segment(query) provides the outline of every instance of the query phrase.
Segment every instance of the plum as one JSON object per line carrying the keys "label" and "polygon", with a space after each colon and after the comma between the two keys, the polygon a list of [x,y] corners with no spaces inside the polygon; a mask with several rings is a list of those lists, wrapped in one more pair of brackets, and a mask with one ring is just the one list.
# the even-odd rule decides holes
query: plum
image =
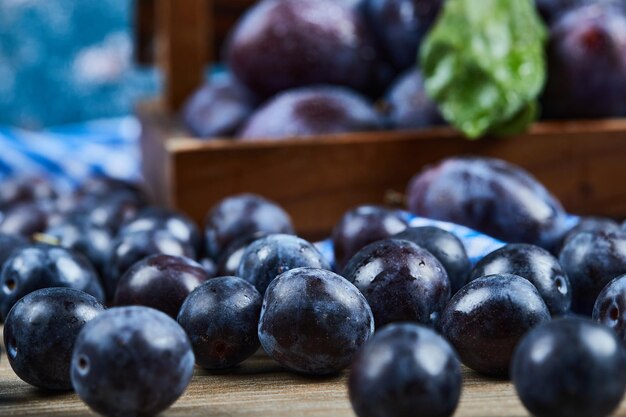
{"label": "plum", "polygon": [[421,72],[415,69],[411,69],[398,77],[391,86],[386,94],[385,101],[388,107],[388,121],[392,128],[397,129],[413,129],[441,125],[445,123],[440,113],[436,104],[427,95],[425,91]]}
{"label": "plum", "polygon": [[243,123],[252,113],[256,105],[256,98],[229,73],[221,73],[211,77],[208,83],[196,91],[187,101],[182,111],[182,118],[187,128],[195,135],[201,138],[209,138],[217,136],[229,136],[235,133]]}
{"label": "plum", "polygon": [[467,253],[463,244],[457,236],[450,232],[436,227],[427,226],[425,227],[411,227],[400,233],[393,236],[392,239],[397,239],[408,240],[429,251],[443,266],[447,273],[450,282],[451,294],[455,294],[458,290],[466,284],[471,266]]}
{"label": "plum", "polygon": [[401,211],[378,206],[364,205],[355,208],[347,212],[334,227],[332,233],[333,244],[336,266],[339,271],[343,270],[348,261],[363,247],[373,242],[391,237],[393,235],[403,231],[408,227],[408,222],[405,215]]}
{"label": "plum", "polygon": [[621,340],[626,343],[626,273],[614,279],[605,286],[596,299],[592,315],[593,320],[612,328]]}
{"label": "plum", "polygon": [[547,251],[537,246],[526,244],[509,244],[489,254],[479,261],[471,273],[470,281],[488,275],[507,273],[517,275],[527,279],[535,286],[547,305],[552,315],[562,315],[568,312],[571,304],[572,294],[569,280],[558,260]]}
{"label": "plum", "polygon": [[363,97],[345,88],[330,86],[311,86],[289,90],[275,96],[256,112],[252,116],[243,127],[238,136],[245,140],[275,138],[275,139],[357,131],[379,130],[382,126],[381,117],[370,103]]}
{"label": "plum", "polygon": [[537,290],[527,279],[511,274],[499,274],[479,278],[466,285],[453,297],[446,307],[441,317],[440,327],[444,336],[453,346],[466,366],[480,373],[493,376],[507,376],[516,345],[528,331],[537,325],[551,320],[549,310]]}
{"label": "plum", "polygon": [[195,254],[199,255],[201,251],[201,233],[196,224],[188,217],[182,213],[176,211],[154,206],[149,206],[139,211],[130,221],[121,226],[119,231],[119,235],[129,234],[134,232],[160,230],[166,231],[183,243],[195,249]]}
{"label": "plum", "polygon": [[386,239],[369,244],[358,252],[348,263],[343,273],[344,278],[352,282],[363,294],[371,307],[377,327],[394,322],[410,321],[432,326],[436,324],[442,311],[450,298],[450,281],[444,267],[431,253],[412,242],[405,240]]}
{"label": "plum", "polygon": [[536,6],[539,12],[547,24],[550,24],[565,13],[569,11],[587,4],[591,4],[598,0],[535,0]]}
{"label": "plum", "polygon": [[363,8],[370,27],[373,31],[385,57],[399,70],[404,70],[415,65],[418,59],[418,51],[422,41],[436,19],[445,0],[365,0]]}
{"label": "plum", "polygon": [[2,187],[0,187],[0,210],[4,210],[16,204],[31,203],[44,200],[53,200],[58,196],[58,192],[50,181],[44,177],[43,176],[19,176],[8,179],[2,182]]}
{"label": "plum", "polygon": [[136,263],[122,275],[116,288],[114,299],[114,305],[118,306],[131,305],[141,305],[154,308],[167,314],[175,320],[184,301],[193,290],[211,277],[201,265],[190,259],[184,257],[156,254],[147,257]]}
{"label": "plum", "polygon": [[453,415],[460,399],[462,379],[460,362],[455,352],[443,338],[430,329],[407,323],[388,325],[375,334],[359,353],[353,363],[348,385],[350,400],[357,417],[449,417]]}
{"label": "plum", "polygon": [[548,51],[549,74],[543,99],[544,115],[549,118],[602,118],[626,116],[626,101],[623,96],[626,89],[626,8],[620,8],[610,3],[597,3],[573,10],[565,14],[555,22],[551,28],[551,35]]}
{"label": "plum", "polygon": [[33,234],[43,232],[46,228],[49,222],[49,218],[51,213],[51,207],[43,202],[30,202],[28,203],[18,203],[13,205],[4,212],[4,215],[0,215],[0,233],[12,235],[20,235],[24,237],[30,238]]}
{"label": "plum", "polygon": [[259,340],[265,352],[283,366],[294,371],[307,374],[322,375],[336,373],[350,364],[356,354],[374,332],[374,321],[371,310],[365,299],[356,287],[340,276],[330,271],[312,268],[296,268],[283,273],[270,284],[263,300],[258,329]]}
{"label": "plum", "polygon": [[531,331],[520,343],[516,349],[512,369],[512,378],[520,400],[533,416],[540,417],[607,417],[612,415],[619,405],[626,389],[626,364],[624,352],[616,335],[606,327],[582,318],[563,318],[546,323]]}
{"label": "plum", "polygon": [[566,245],[568,241],[579,233],[584,232],[592,232],[601,231],[608,232],[619,231],[620,227],[618,223],[610,218],[590,216],[586,216],[581,218],[579,223],[567,232],[561,245],[561,249]]}
{"label": "plum", "polygon": [[568,241],[559,255],[559,260],[570,280],[572,291],[572,309],[575,313],[590,315],[598,296],[602,290],[610,281],[618,276],[626,273],[626,232],[601,232],[581,232]]}
{"label": "plum", "polygon": [[279,205],[258,195],[244,193],[231,196],[219,201],[209,212],[206,217],[204,233],[205,237],[205,249],[208,256],[216,261],[222,254],[234,241],[259,232],[293,234],[294,230],[290,217]]}
{"label": "plum", "polygon": [[286,89],[313,84],[331,84],[348,86],[360,91],[367,90],[375,78],[377,55],[362,19],[357,11],[333,0],[264,0],[251,7],[232,32],[226,55],[227,63],[236,77],[253,92],[262,97],[268,97]]}
{"label": "plum", "polygon": [[474,157],[452,157],[426,168],[412,179],[408,186],[407,197],[409,210],[418,215],[430,218],[452,222],[470,227],[499,239],[512,243],[531,243],[550,250],[557,246],[567,231],[567,215],[559,201],[544,188],[538,181],[522,168],[498,159]]}
{"label": "plum", "polygon": [[296,236],[283,234],[272,234],[254,241],[246,248],[243,254],[236,274],[256,287],[260,294],[264,294],[269,284],[279,275],[291,269],[305,267],[324,269],[330,270],[330,266],[326,260],[313,244]]}

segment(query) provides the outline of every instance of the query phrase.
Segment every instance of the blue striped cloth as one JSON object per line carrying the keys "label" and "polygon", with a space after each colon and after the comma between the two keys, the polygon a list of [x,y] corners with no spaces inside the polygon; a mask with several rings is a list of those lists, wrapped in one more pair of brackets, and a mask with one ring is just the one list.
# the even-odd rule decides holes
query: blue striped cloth
{"label": "blue striped cloth", "polygon": [[[450,232],[459,238],[463,244],[465,248],[471,263],[473,267],[478,261],[491,252],[500,248],[506,243],[496,239],[467,227],[447,222],[430,219],[416,216],[407,212],[405,214],[409,222],[410,226],[415,227],[432,226],[437,227]],[[331,239],[327,239],[316,243],[317,248],[332,265],[335,265],[333,243]],[[580,221],[580,217],[570,215],[567,220],[569,228],[573,227]]]}
{"label": "blue striped cloth", "polygon": [[130,180],[138,180],[140,176],[139,162],[140,158],[138,143],[140,128],[138,121],[132,116],[101,120],[72,125],[61,126],[40,131],[29,131],[17,128],[0,126],[0,180],[13,175],[26,174],[41,174],[52,179],[62,189],[70,189],[89,176],[99,174]]}

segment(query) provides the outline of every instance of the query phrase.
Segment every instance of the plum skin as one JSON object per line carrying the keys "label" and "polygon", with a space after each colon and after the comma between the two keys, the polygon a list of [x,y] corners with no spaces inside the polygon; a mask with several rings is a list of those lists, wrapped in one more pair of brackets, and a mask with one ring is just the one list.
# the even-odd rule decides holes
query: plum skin
{"label": "plum skin", "polygon": [[53,287],[67,287],[83,291],[93,296],[100,302],[105,302],[104,291],[99,281],[96,271],[88,260],[80,254],[69,251],[64,248],[41,244],[27,246],[14,252],[5,263],[0,275],[0,315],[5,319],[11,308],[19,299],[32,292],[39,289]]}
{"label": "plum skin", "polygon": [[539,324],[551,320],[548,308],[536,289],[529,281],[519,276],[508,274],[499,274],[483,277],[472,281],[455,294],[442,313],[440,324],[441,332],[457,351],[463,363],[470,368],[482,374],[501,377],[508,375],[511,360],[515,347],[527,331]]}
{"label": "plum skin", "polygon": [[242,140],[249,141],[268,139],[276,139],[297,138],[316,135],[333,134],[360,131],[378,130],[382,128],[382,119],[372,104],[364,97],[346,88],[335,86],[317,85],[288,90],[273,97],[253,114],[244,125],[238,135]]}
{"label": "plum skin", "polygon": [[377,206],[366,205],[359,206],[345,213],[339,221],[334,227],[332,233],[333,247],[336,266],[338,271],[342,271],[350,259],[361,249],[368,244],[380,240],[388,238],[404,230],[408,227],[408,222],[405,215],[400,211]]}
{"label": "plum skin", "polygon": [[282,274],[270,283],[264,298],[258,328],[259,340],[266,353],[284,367],[296,372],[317,375],[333,374],[348,366],[359,349],[369,338],[374,330],[374,321],[371,309],[358,289],[342,277],[327,270],[311,268],[296,268]]}
{"label": "plum skin", "polygon": [[591,315],[596,300],[601,291],[613,278],[626,273],[626,232],[620,231],[616,232],[582,232],[577,234],[567,242],[559,255],[559,260],[570,281],[572,292],[572,311],[587,316]]}
{"label": "plum skin", "polygon": [[397,78],[389,88],[385,96],[385,102],[388,106],[387,115],[390,124],[393,129],[415,129],[443,125],[445,122],[436,104],[430,99],[425,90],[422,76],[420,71],[411,69]]}
{"label": "plum skin", "polygon": [[236,275],[251,283],[261,294],[265,294],[268,285],[279,275],[291,269],[303,267],[325,269],[329,270],[330,266],[326,260],[313,244],[296,236],[283,234],[272,234],[252,242],[244,251]]}
{"label": "plum skin", "polygon": [[84,325],[105,310],[104,306],[91,295],[71,288],[57,287],[41,289],[30,293],[18,301],[9,312],[4,325],[4,343],[7,348],[8,360],[13,370],[21,379],[30,384],[46,390],[68,390],[72,388],[70,377],[70,366],[73,348],[77,337]]}
{"label": "plum skin", "polygon": [[185,257],[156,254],[147,257],[136,263],[124,273],[117,285],[113,304],[117,306],[132,305],[141,305],[151,307],[167,314],[175,320],[184,301],[193,290],[210,278],[206,270],[198,263]]}
{"label": "plum skin", "polygon": [[260,196],[254,194],[244,193],[225,198],[212,207],[206,217],[204,230],[206,255],[215,260],[219,259],[223,252],[236,240],[245,238],[245,236],[260,232],[272,233],[295,234],[291,219],[287,213],[277,204]]}
{"label": "plum skin", "polygon": [[593,320],[613,329],[620,339],[626,343],[626,274],[617,277],[606,285],[597,297],[592,314]]}
{"label": "plum skin", "polygon": [[405,323],[389,325],[376,332],[359,353],[353,362],[348,384],[350,400],[356,414],[360,417],[410,417],[418,415],[423,416],[450,417],[454,412],[460,399],[462,378],[460,362],[456,354],[446,341],[430,329],[417,325]]}
{"label": "plum skin", "polygon": [[243,361],[253,354],[260,345],[257,331],[262,302],[262,297],[254,286],[239,277],[215,277],[195,289],[184,302],[178,315],[177,321],[185,330],[191,341],[197,363],[205,369],[222,369],[232,367]]}
{"label": "plum skin", "polygon": [[440,261],[447,273],[450,281],[451,289],[451,294],[455,293],[466,284],[469,275],[471,264],[464,246],[460,239],[452,233],[436,227],[410,227],[398,234],[391,237],[394,239],[401,239],[410,241],[427,250]]}
{"label": "plum skin", "polygon": [[526,244],[509,244],[489,254],[479,261],[472,271],[470,281],[483,276],[504,273],[514,274],[527,279],[536,287],[553,316],[562,315],[569,311],[571,305],[572,293],[569,280],[558,260],[547,251],[537,246]]}
{"label": "plum skin", "polygon": [[531,243],[549,250],[554,249],[561,241],[567,230],[567,215],[559,201],[552,195],[533,177],[521,168],[502,160],[491,158],[462,156],[448,158],[434,165],[427,167],[410,181],[407,191],[407,203],[410,211],[421,216],[460,224],[472,228],[509,243]]}
{"label": "plum skin", "polygon": [[607,417],[618,407],[626,389],[626,362],[623,347],[615,334],[606,327],[586,319],[578,318],[562,318],[538,326],[523,338],[516,350],[512,364],[512,378],[519,397],[526,408],[536,417]]}
{"label": "plum skin", "polygon": [[234,29],[226,53],[226,61],[236,77],[254,93],[262,97],[269,97],[283,90],[311,84],[324,84],[343,85],[359,91],[367,90],[375,78],[377,55],[363,21],[359,14],[353,9],[329,0],[269,0],[258,3],[247,11]]}
{"label": "plum skin", "polygon": [[80,332],[73,351],[71,367],[71,378],[73,387],[80,398],[92,409],[100,414],[109,415],[155,415],[169,407],[184,391],[192,378],[194,363],[194,355],[189,340],[184,331],[172,318],[161,312],[148,307],[133,306],[111,308],[90,321]]}
{"label": "plum skin", "polygon": [[607,1],[591,4],[573,9],[558,18],[552,25],[549,45],[547,50],[549,74],[542,101],[545,118],[605,118],[626,116],[626,104],[623,99],[623,93],[626,89],[626,44],[623,40],[626,36],[626,8]]}
{"label": "plum skin", "polygon": [[389,239],[372,243],[359,251],[349,262],[344,271],[343,276],[353,283],[363,294],[371,307],[377,327],[394,322],[416,322],[426,325],[436,325],[440,315],[450,298],[450,282],[443,266],[430,252],[409,241]]}

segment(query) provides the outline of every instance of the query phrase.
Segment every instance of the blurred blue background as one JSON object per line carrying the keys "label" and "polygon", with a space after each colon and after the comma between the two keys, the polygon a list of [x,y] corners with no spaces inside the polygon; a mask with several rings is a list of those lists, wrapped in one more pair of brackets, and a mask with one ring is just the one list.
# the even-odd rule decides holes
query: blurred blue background
{"label": "blurred blue background", "polygon": [[[130,164],[137,165],[136,141],[138,128],[134,119],[120,116],[132,114],[134,103],[139,99],[155,95],[159,89],[160,82],[157,70],[133,65],[133,0],[92,1],[78,0],[0,0],[0,177],[23,171],[45,171],[62,177],[66,170],[71,182],[92,171],[103,172],[122,177],[137,176],[137,166],[122,166]],[[109,118],[100,123],[78,124],[85,120]],[[100,149],[100,155],[90,155],[96,149]],[[102,146],[111,151],[107,154],[102,152]],[[100,148],[91,146],[89,142],[99,144]],[[67,124],[71,126],[48,128]],[[35,135],[32,129],[40,129]]]}
{"label": "blurred blue background", "polygon": [[138,98],[156,94],[158,85],[157,71],[137,68],[132,63],[132,43],[133,2],[129,0],[92,1],[76,0],[0,0],[0,123],[35,128],[103,117],[117,116],[131,112],[134,101]]}

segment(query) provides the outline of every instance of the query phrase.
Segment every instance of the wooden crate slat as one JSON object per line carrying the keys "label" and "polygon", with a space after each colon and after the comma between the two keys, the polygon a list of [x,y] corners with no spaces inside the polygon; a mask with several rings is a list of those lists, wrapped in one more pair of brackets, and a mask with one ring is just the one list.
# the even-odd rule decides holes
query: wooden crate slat
{"label": "wooden crate slat", "polygon": [[[528,169],[558,197],[569,211],[574,213],[626,217],[626,188],[623,184],[626,172],[626,120],[537,123],[529,133],[507,138],[489,138],[478,141],[467,141],[452,129],[444,128],[407,132],[368,132],[283,141],[243,142],[228,140],[201,141],[185,137],[185,132],[174,123],[168,126],[165,121],[157,134],[143,140],[156,147],[166,148],[168,177],[171,184],[160,200],[184,211],[200,223],[208,208],[220,199],[239,192],[255,192],[277,201],[292,215],[299,233],[310,238],[317,238],[327,234],[342,214],[355,205],[367,203],[383,204],[388,190],[403,192],[410,178],[424,166],[449,156],[463,154],[485,155],[504,159]],[[154,179],[159,171],[150,167],[151,161],[146,161],[147,179],[157,190],[166,181]],[[160,120],[167,120],[167,115],[161,113]]]}

